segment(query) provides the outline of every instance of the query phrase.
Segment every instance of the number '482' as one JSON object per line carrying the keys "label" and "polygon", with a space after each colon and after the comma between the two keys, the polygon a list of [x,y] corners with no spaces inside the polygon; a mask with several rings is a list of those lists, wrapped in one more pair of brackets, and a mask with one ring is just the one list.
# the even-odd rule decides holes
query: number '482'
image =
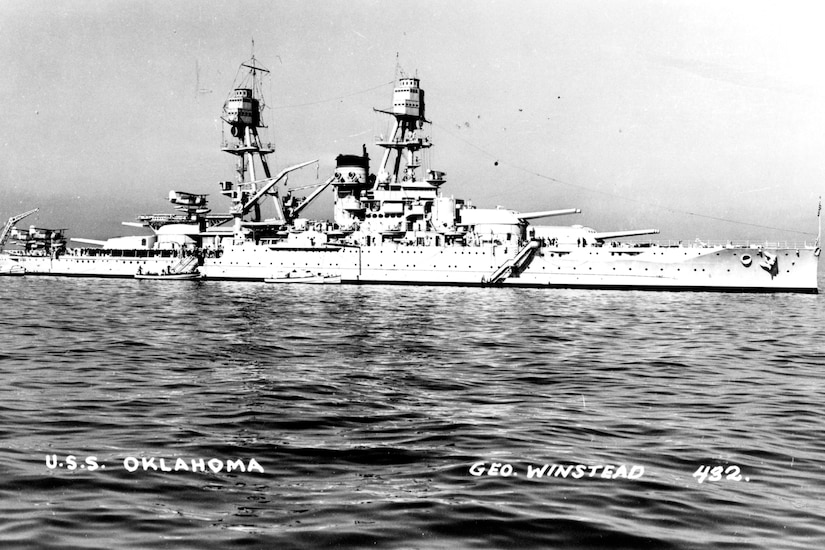
{"label": "number '482'", "polygon": [[705,481],[719,481],[723,479],[734,481],[740,481],[743,479],[740,467],[735,465],[731,465],[726,467],[722,466],[716,466],[712,467],[705,465],[701,465],[693,475],[699,484]]}

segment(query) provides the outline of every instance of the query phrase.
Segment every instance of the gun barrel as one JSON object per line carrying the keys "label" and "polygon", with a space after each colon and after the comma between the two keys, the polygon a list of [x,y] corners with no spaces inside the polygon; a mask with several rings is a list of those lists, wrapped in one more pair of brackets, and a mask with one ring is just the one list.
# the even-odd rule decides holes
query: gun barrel
{"label": "gun barrel", "polygon": [[526,220],[533,219],[556,216],[581,213],[581,209],[574,208],[572,209],[553,210],[547,211],[541,211],[522,213],[518,213],[518,218],[522,220]]}
{"label": "gun barrel", "polygon": [[607,232],[600,232],[590,235],[590,237],[600,241],[607,239],[634,236],[653,234],[659,234],[659,229],[644,229],[642,230],[631,230]]}
{"label": "gun barrel", "polygon": [[94,239],[82,238],[73,237],[69,239],[72,241],[88,244],[103,246],[107,244],[107,241]]}

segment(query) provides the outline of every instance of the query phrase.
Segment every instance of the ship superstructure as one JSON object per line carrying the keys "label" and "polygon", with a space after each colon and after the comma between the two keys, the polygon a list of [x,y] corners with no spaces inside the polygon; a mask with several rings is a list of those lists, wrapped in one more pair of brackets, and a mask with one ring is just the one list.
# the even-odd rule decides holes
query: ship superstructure
{"label": "ship superstructure", "polygon": [[[365,147],[362,156],[340,155],[337,159],[337,167],[333,181],[335,191],[334,220],[342,229],[354,231],[348,240],[354,244],[369,246],[395,240],[402,236],[407,240],[424,240],[431,244],[437,244],[434,239],[438,234],[433,225],[434,205],[439,198],[439,188],[445,181],[445,173],[429,169],[423,178],[419,172],[422,166],[422,154],[433,145],[424,128],[428,122],[424,115],[424,92],[420,87],[418,78],[402,76],[393,92],[393,104],[390,110],[375,109],[392,117],[393,124],[388,137],[380,136],[375,144],[384,150],[377,175],[369,175],[369,158]],[[455,201],[451,201],[450,214],[446,219],[434,212],[439,223],[447,223],[455,231]]]}
{"label": "ship superstructure", "polygon": [[[442,192],[447,174],[428,165],[427,153],[434,144],[428,131],[423,89],[417,76],[401,75],[394,88],[390,108],[375,110],[389,117],[391,129],[374,141],[381,154],[374,174],[366,144],[358,154],[339,154],[333,174],[307,195],[305,188],[279,189],[289,173],[318,161],[312,160],[286,168],[272,176],[268,157],[275,149],[262,139],[263,102],[258,79],[269,72],[254,59],[242,64],[247,79],[235,85],[223,108],[224,138],[221,149],[235,159],[236,182],[221,181],[220,192],[231,201],[227,213],[212,214],[205,194],[171,191],[169,198],[179,214],[141,216],[134,225],[151,230],[151,235],[95,241],[79,239],[101,247],[68,249],[58,238],[48,251],[18,251],[7,256],[32,274],[112,276],[130,277],[147,272],[186,273],[197,269],[202,278],[283,282],[320,281],[326,282],[396,284],[446,284],[500,286],[817,292],[816,274],[820,243],[791,245],[768,244],[748,245],[694,243],[690,246],[628,243],[619,239],[657,233],[656,229],[601,232],[579,225],[557,226],[532,225],[535,220],[581,213],[575,208],[522,212],[501,208],[481,208]],[[332,220],[311,220],[301,217],[307,206],[331,186],[333,195]]]}

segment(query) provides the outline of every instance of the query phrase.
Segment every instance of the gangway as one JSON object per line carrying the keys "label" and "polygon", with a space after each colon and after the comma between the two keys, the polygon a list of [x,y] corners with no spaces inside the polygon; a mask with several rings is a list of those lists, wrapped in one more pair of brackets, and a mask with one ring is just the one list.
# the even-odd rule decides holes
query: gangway
{"label": "gangway", "polygon": [[198,257],[193,255],[194,256],[187,256],[183,258],[176,264],[170,268],[169,272],[172,274],[178,274],[189,273],[194,272],[197,268],[199,261]]}
{"label": "gangway", "polygon": [[483,281],[484,284],[490,285],[497,284],[512,276],[517,276],[528,266],[541,244],[536,240],[531,240],[518,252],[514,258],[508,260],[503,264],[493,273],[489,279]]}

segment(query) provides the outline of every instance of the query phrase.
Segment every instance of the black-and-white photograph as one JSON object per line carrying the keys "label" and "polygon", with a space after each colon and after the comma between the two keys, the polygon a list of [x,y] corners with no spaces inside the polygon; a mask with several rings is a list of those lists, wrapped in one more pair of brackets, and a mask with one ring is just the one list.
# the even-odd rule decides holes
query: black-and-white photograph
{"label": "black-and-white photograph", "polygon": [[825,547],[824,282],[819,265],[825,165],[824,7],[813,1],[664,0],[348,0],[24,0],[0,2],[0,97],[5,105],[0,143],[0,547],[13,550],[220,549],[244,548],[805,550]]}

